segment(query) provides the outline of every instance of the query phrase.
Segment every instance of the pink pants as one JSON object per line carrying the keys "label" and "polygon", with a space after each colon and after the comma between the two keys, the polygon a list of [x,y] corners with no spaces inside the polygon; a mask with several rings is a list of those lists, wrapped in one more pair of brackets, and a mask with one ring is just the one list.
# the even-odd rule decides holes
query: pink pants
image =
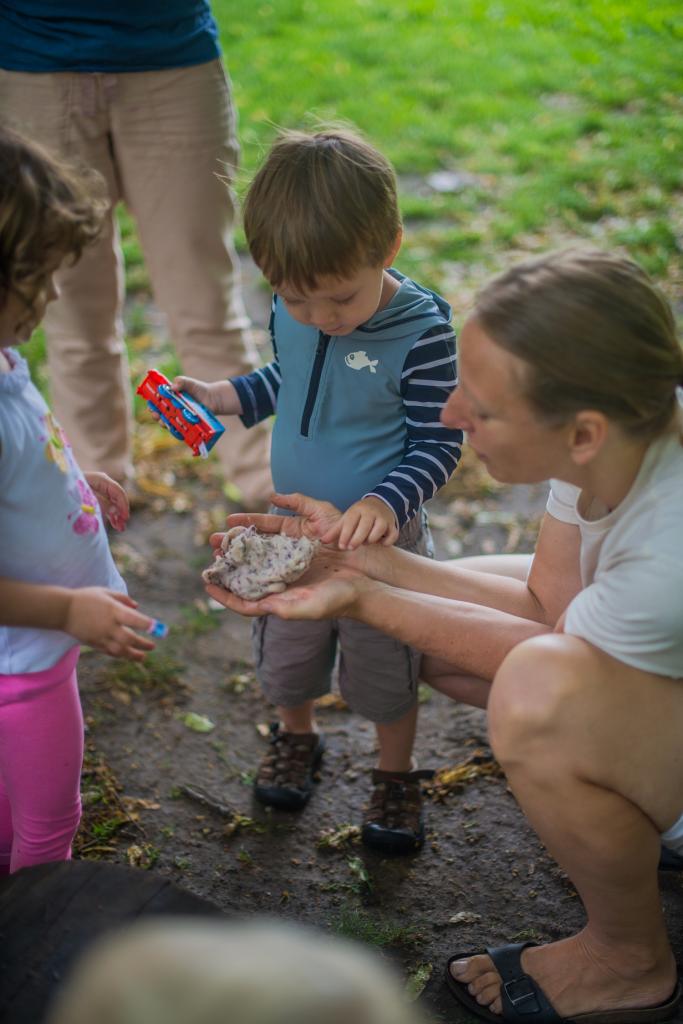
{"label": "pink pants", "polygon": [[44,671],[19,675],[0,675],[0,875],[14,872],[25,866],[70,859],[72,840],[81,818],[80,777],[83,754],[83,721],[76,676],[79,647],[72,647],[54,667]]}

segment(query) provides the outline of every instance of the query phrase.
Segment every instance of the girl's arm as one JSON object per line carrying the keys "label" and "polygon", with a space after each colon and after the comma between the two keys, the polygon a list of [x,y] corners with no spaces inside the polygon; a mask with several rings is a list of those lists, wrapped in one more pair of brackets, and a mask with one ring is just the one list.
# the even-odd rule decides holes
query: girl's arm
{"label": "girl's arm", "polygon": [[113,656],[139,661],[156,646],[148,637],[139,635],[135,630],[147,630],[155,621],[136,610],[138,604],[126,595],[100,587],[93,587],[73,589],[46,584],[27,583],[0,577],[0,625],[60,630],[69,634],[79,641]]}

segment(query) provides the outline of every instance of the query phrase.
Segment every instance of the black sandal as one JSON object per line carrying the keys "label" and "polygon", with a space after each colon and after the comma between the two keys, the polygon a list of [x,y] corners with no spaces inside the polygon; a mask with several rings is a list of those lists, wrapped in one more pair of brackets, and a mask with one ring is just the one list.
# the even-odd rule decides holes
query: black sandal
{"label": "black sandal", "polygon": [[[557,1013],[541,988],[533,978],[525,973],[521,963],[521,955],[524,949],[538,944],[534,942],[525,942],[489,948],[483,951],[456,954],[449,959],[445,975],[446,985],[457,1002],[472,1014],[493,1024],[579,1024],[655,1024],[669,1020],[675,1016],[681,1000],[681,984],[677,983],[671,996],[667,1001],[654,1007],[597,1011],[579,1014],[572,1018],[561,1018]],[[495,1014],[486,1007],[478,1003],[468,990],[467,983],[456,981],[450,970],[453,961],[469,958],[484,952],[489,955],[501,978],[502,1015]]]}

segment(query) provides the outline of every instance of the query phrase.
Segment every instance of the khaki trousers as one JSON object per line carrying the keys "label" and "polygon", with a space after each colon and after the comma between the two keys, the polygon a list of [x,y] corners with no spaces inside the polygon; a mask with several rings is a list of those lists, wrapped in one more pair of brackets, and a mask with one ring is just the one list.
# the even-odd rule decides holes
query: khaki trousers
{"label": "khaki trousers", "polygon": [[[239,159],[235,116],[228,79],[219,60],[187,68],[117,74],[0,72],[0,117],[73,162],[93,167],[104,177],[112,203],[104,237],[86,253],[75,267],[61,270],[57,282],[62,295],[49,309],[45,322],[52,403],[83,468],[103,470],[121,481],[131,480],[131,392],[122,323],[123,264],[114,208],[123,199],[135,218],[156,301],[165,316],[185,374],[205,380],[221,379],[253,369],[257,361],[240,292],[238,261],[231,241],[235,207],[232,193],[223,177],[232,180]],[[258,504],[272,491],[269,467],[269,430],[264,423],[246,431],[236,417],[229,417],[228,430],[215,449],[227,479],[240,489],[248,505]]]}

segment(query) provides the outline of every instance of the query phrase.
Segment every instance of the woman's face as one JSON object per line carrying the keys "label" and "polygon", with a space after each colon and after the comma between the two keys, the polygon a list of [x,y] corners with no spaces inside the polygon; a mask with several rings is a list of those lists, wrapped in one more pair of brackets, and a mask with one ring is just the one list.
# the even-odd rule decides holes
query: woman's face
{"label": "woman's face", "polygon": [[507,483],[532,483],[563,475],[569,462],[569,436],[572,426],[550,427],[541,421],[522,393],[522,385],[525,363],[495,343],[485,332],[475,318],[470,318],[464,325],[458,341],[458,386],[452,394],[442,412],[441,419],[445,426],[465,430],[470,445],[495,479]]}

